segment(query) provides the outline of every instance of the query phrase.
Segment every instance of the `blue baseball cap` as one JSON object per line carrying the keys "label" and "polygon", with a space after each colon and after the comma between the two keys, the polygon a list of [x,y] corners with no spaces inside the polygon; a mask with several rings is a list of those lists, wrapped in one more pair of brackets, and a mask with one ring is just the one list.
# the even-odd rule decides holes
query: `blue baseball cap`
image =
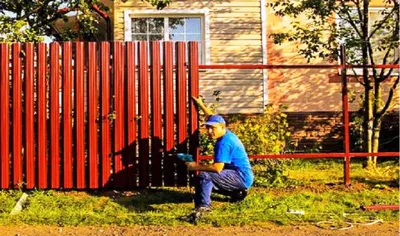
{"label": "blue baseball cap", "polygon": [[212,126],[216,124],[226,124],[225,120],[221,117],[223,116],[217,115],[213,115],[209,116],[207,120],[203,125],[207,125]]}

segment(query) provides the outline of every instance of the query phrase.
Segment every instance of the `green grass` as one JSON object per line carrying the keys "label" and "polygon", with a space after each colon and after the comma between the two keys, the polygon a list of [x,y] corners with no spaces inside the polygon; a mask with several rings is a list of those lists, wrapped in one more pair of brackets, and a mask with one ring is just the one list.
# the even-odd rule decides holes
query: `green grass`
{"label": "green grass", "polygon": [[[308,224],[326,220],[334,220],[338,222],[351,221],[363,222],[373,219],[381,219],[385,221],[394,221],[398,219],[398,211],[363,211],[358,208],[362,206],[375,205],[397,205],[399,201],[398,187],[395,183],[398,178],[398,173],[390,176],[383,175],[376,179],[362,168],[360,163],[352,163],[352,187],[342,186],[343,170],[342,163],[337,161],[327,162],[304,162],[293,165],[286,170],[287,179],[281,186],[271,187],[255,187],[250,190],[249,195],[244,201],[236,204],[228,203],[226,197],[219,195],[213,195],[213,211],[202,218],[199,224],[218,226],[241,225],[259,225],[273,223],[281,225],[302,224]],[[8,215],[21,195],[22,191],[0,191],[0,224],[6,225],[13,224],[31,224],[68,226],[93,225],[188,225],[179,218],[189,214],[193,206],[191,188],[159,188],[128,192],[132,195],[116,194],[109,192],[98,192],[94,193],[71,191],[31,191],[25,207],[21,213],[14,215]],[[290,209],[305,211],[305,215],[295,215],[286,213]],[[398,166],[393,162],[382,166]]]}

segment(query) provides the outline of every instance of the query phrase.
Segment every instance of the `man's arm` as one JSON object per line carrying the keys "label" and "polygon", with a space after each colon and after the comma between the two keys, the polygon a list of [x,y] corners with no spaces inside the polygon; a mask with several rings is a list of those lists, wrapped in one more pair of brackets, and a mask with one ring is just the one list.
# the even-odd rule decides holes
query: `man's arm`
{"label": "man's arm", "polygon": [[220,162],[215,163],[207,165],[204,165],[198,164],[195,162],[188,162],[184,163],[187,165],[188,170],[193,171],[202,171],[215,172],[219,173],[223,170],[224,166],[224,163]]}
{"label": "man's arm", "polygon": [[199,107],[204,113],[207,117],[211,115],[212,115],[216,114],[204,104],[201,97],[197,98],[193,96],[192,98]]}

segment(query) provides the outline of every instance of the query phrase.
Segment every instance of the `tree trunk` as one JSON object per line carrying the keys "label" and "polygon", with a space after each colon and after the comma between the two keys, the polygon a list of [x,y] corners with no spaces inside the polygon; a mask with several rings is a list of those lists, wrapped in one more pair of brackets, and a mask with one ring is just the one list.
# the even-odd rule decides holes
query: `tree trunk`
{"label": "tree trunk", "polygon": [[[382,119],[382,115],[378,114],[378,112],[380,112],[382,108],[382,94],[380,80],[379,82],[378,78],[374,78],[374,93],[373,114],[374,118],[373,123],[373,129],[372,148],[372,152],[378,152],[379,150],[379,140],[381,127]],[[376,168],[377,162],[377,156],[373,156],[372,159],[370,163],[371,167]]]}
{"label": "tree trunk", "polygon": [[[363,149],[367,152],[372,152],[372,150],[373,144],[372,146],[373,138],[373,121],[374,123],[373,114],[373,102],[371,98],[372,93],[372,89],[370,87],[370,82],[368,82],[368,84],[365,89],[365,103],[364,108],[365,108],[363,129],[364,131],[365,149]],[[368,157],[367,164],[367,168],[373,161],[373,157],[369,156]]]}
{"label": "tree trunk", "polygon": [[[373,106],[371,81],[369,79],[369,71],[367,67],[369,62],[368,58],[368,54],[369,28],[368,30],[369,20],[368,16],[369,10],[369,1],[363,1],[363,5],[362,9],[363,13],[361,28],[362,26],[362,34],[361,38],[362,42],[361,46],[362,52],[363,77],[365,85],[364,109],[364,118],[363,127],[364,129],[365,151],[370,152],[372,151],[372,137],[373,131],[372,133],[373,125]],[[372,157],[368,156],[367,167],[369,166],[372,160]]]}
{"label": "tree trunk", "polygon": [[[375,118],[374,121],[373,139],[372,142],[372,152],[374,152],[374,153],[379,151],[379,139],[380,135],[381,125],[382,118],[381,117],[379,118]],[[376,167],[377,163],[377,156],[374,156],[371,161],[373,162],[370,164],[374,165],[371,167]]]}

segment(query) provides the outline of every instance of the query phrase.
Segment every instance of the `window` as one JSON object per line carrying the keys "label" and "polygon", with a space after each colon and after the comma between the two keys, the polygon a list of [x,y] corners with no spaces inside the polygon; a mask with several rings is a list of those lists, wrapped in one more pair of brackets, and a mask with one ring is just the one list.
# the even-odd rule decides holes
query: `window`
{"label": "window", "polygon": [[172,12],[167,12],[163,14],[152,15],[147,12],[135,12],[127,11],[125,14],[125,40],[128,41],[182,41],[186,42],[191,41],[195,41],[199,42],[199,63],[205,63],[206,59],[206,45],[205,14],[179,14]]}
{"label": "window", "polygon": [[[348,63],[355,64],[361,64],[362,62],[361,40],[356,31],[350,24],[350,23],[342,18],[349,18],[345,15],[342,17],[338,16],[337,22],[338,34],[342,42],[349,46],[346,47],[346,55]],[[384,56],[387,51],[382,49],[390,42],[393,32],[394,25],[389,24],[390,31],[387,27],[382,27],[376,31],[370,40],[374,56],[375,64],[382,64]],[[369,11],[369,21],[368,30],[370,35],[377,25],[379,25],[381,21],[391,10],[391,8],[383,9],[385,8],[371,8]],[[387,63],[393,63],[394,60],[399,57],[398,44],[398,43],[391,46],[392,49],[390,50]],[[357,9],[351,9],[350,15],[352,19],[358,27],[358,31],[361,32],[360,21],[358,15]],[[356,74],[362,74],[362,69],[356,69]],[[394,23],[393,19],[389,19],[389,21]],[[352,74],[351,69],[348,74]],[[372,75],[372,70],[369,71]]]}

